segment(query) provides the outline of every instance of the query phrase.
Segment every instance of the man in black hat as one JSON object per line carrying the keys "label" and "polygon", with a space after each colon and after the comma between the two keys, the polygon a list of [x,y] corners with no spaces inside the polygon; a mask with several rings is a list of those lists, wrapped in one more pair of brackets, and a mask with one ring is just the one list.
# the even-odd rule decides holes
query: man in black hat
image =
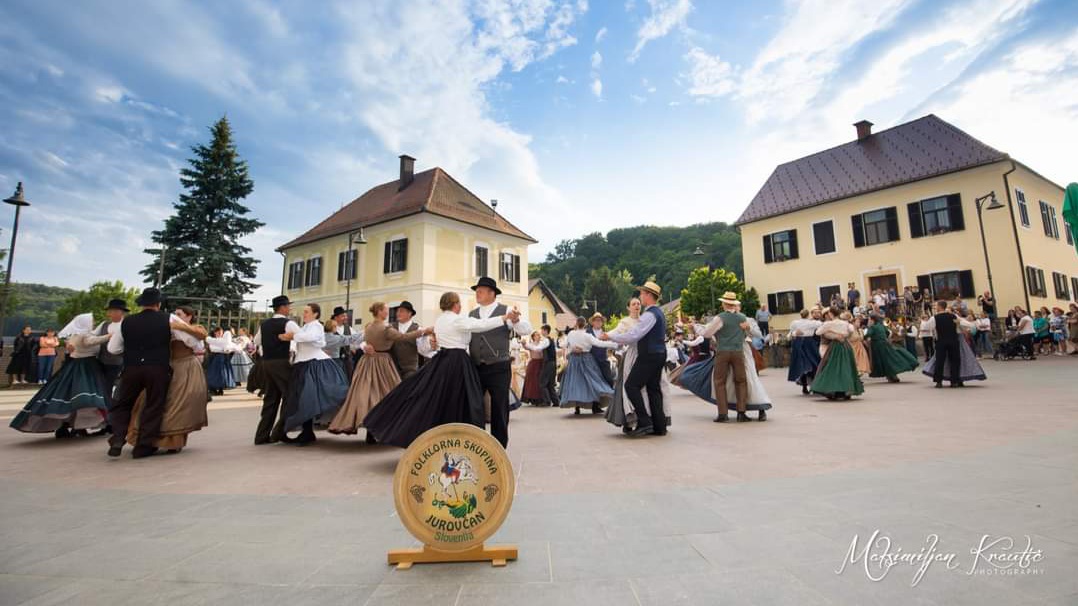
{"label": "man in black hat", "polygon": [[[114,391],[118,388],[118,383],[123,367],[123,356],[110,353],[107,348],[107,343],[103,343],[100,348],[98,358],[102,365],[107,388],[106,393],[107,403],[111,409]],[[109,335],[119,332],[121,324],[126,314],[130,311],[123,299],[114,298],[110,300],[106,308],[106,313],[108,320],[103,322],[96,327],[94,334],[98,336]],[[101,433],[111,433],[111,425],[107,425]]]}
{"label": "man in black hat", "polygon": [[347,337],[346,344],[340,348],[338,360],[341,365],[346,377],[351,378],[354,368],[354,364],[352,358],[352,347],[351,349],[353,331],[351,325],[351,315],[342,306],[336,306],[333,311],[331,318],[336,324],[336,334]]}
{"label": "man in black hat", "polygon": [[120,456],[129,425],[133,407],[140,393],[145,392],[145,400],[139,420],[139,437],[132,453],[133,459],[152,455],[157,449],[154,445],[159,436],[171,376],[170,357],[171,328],[169,315],[161,311],[162,295],[157,288],[148,288],[135,300],[142,312],[123,318],[119,330],[113,333],[107,345],[108,353],[123,356],[123,372],[122,381],[110,412],[110,419],[113,430],[108,455],[112,457]]}
{"label": "man in black hat", "polygon": [[[391,351],[392,355],[400,373],[402,380],[414,375],[427,359],[420,352],[421,344],[417,341],[401,339],[394,342]],[[413,306],[409,301],[405,300],[398,305],[396,312],[396,319],[390,323],[392,327],[402,333],[414,331],[422,328],[419,323],[413,320],[416,312]]]}
{"label": "man in black hat", "polygon": [[508,442],[509,396],[511,377],[511,366],[510,341],[514,334],[522,336],[529,335],[532,331],[529,321],[520,318],[519,312],[515,307],[511,310],[504,304],[497,302],[496,297],[502,293],[493,278],[483,277],[471,288],[475,293],[478,306],[470,312],[469,317],[481,319],[509,315],[512,319],[504,325],[486,332],[472,332],[469,348],[470,354],[477,366],[482,388],[489,396],[491,404],[490,432],[505,447]]}
{"label": "man in black hat", "polygon": [[267,444],[280,441],[284,438],[283,417],[279,418],[279,413],[284,407],[284,401],[288,393],[291,379],[290,342],[279,339],[280,335],[286,332],[293,333],[300,332],[300,327],[288,317],[290,310],[290,302],[287,296],[281,295],[272,300],[274,315],[261,323],[259,332],[255,339],[255,345],[261,347],[264,388],[263,404],[260,419],[254,439],[255,445]]}

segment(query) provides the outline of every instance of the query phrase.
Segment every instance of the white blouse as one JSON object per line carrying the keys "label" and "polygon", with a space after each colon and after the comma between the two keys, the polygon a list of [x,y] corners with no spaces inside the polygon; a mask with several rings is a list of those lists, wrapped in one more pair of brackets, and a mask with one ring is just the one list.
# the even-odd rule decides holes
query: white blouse
{"label": "white blouse", "polygon": [[[173,339],[181,342],[193,350],[195,350],[203,343],[193,335],[179,330],[173,329],[171,333]],[[174,314],[170,316],[170,323],[189,324]]]}
{"label": "white blouse", "polygon": [[576,329],[569,333],[567,340],[567,347],[570,351],[575,353],[577,349],[583,352],[589,352],[593,347],[612,348],[619,346],[615,341],[602,341],[591,334],[587,333],[585,329]]}
{"label": "white blouse", "polygon": [[483,332],[494,329],[506,324],[505,316],[498,316],[485,319],[478,319],[448,311],[444,311],[436,320],[434,326],[435,335],[440,349],[461,349],[467,351],[470,343],[472,332]]}
{"label": "white blouse", "polygon": [[292,328],[294,324],[290,323],[285,330],[290,334],[294,335],[292,341],[296,347],[295,363],[316,360],[331,359],[323,350],[326,344],[324,327],[318,320],[306,324],[297,330]]}

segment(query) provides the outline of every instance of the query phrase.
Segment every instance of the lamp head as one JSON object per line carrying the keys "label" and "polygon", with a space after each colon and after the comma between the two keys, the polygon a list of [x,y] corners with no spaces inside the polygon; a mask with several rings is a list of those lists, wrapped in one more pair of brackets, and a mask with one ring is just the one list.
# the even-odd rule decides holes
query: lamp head
{"label": "lamp head", "polygon": [[990,196],[989,203],[986,208],[986,210],[994,210],[1004,208],[1004,204],[1000,203],[994,191],[993,191],[988,195]]}
{"label": "lamp head", "polygon": [[21,180],[17,185],[15,192],[11,197],[4,199],[4,202],[19,207],[30,206],[29,202],[25,200],[23,186]]}
{"label": "lamp head", "polygon": [[358,244],[366,244],[367,240],[365,234],[364,228],[360,227],[358,231],[353,234],[352,238],[353,243]]}
{"label": "lamp head", "polygon": [[695,256],[704,256],[706,253],[703,251],[701,246],[697,246],[693,253],[691,253]]}

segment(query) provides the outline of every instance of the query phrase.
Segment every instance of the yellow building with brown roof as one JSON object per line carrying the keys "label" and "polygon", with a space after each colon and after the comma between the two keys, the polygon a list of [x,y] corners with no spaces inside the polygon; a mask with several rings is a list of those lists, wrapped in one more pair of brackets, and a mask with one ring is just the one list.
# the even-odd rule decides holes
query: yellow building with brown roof
{"label": "yellow building with brown roof", "polygon": [[999,317],[1016,304],[1029,309],[1067,305],[1078,293],[1078,256],[1061,214],[1064,189],[1030,168],[933,115],[872,134],[870,122],[857,123],[857,140],[778,166],[736,222],[741,234],[746,283],[757,290],[773,314],[772,327],[785,328],[801,308],[828,302],[836,291],[845,297],[852,282],[864,301],[874,289],[929,289],[934,298],[963,298],[971,309],[979,311],[977,296],[994,290]]}
{"label": "yellow building with brown roof", "polygon": [[499,299],[528,313],[528,246],[537,241],[515,226],[439,167],[414,173],[414,158],[402,154],[398,179],[376,186],[307,231],[277,249],[285,257],[281,291],[298,304],[314,302],[322,306],[324,319],[335,305],[354,310],[353,317],[369,321],[368,306],[378,300],[393,306],[407,299],[416,308],[419,322],[430,325],[438,314],[438,300],[445,291],[459,292],[467,310],[471,287],[481,275],[495,278],[504,294]]}

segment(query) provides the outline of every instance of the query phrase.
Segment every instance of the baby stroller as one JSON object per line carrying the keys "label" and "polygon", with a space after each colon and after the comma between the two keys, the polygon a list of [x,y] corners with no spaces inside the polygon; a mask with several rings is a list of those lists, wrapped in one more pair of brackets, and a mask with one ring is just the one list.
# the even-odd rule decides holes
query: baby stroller
{"label": "baby stroller", "polygon": [[1004,341],[999,344],[992,358],[998,361],[1007,361],[1016,358],[1020,358],[1024,360],[1029,360],[1031,356],[1029,351],[1023,346],[1018,337],[1017,331],[1013,330],[1007,330]]}

